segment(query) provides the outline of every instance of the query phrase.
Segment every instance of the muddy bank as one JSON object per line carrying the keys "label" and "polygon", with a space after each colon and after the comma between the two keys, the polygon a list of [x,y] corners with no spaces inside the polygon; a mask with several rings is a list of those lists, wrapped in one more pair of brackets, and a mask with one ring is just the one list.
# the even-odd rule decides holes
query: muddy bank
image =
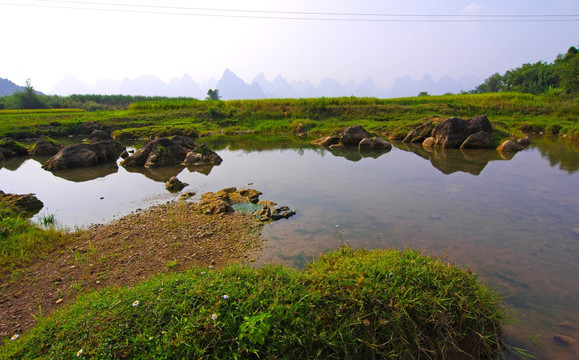
{"label": "muddy bank", "polygon": [[79,294],[103,287],[132,285],[159,273],[171,271],[184,271],[196,265],[206,267],[212,266],[218,268],[234,262],[247,263],[254,261],[262,245],[260,236],[261,222],[253,215],[240,213],[207,215],[201,215],[195,211],[196,204],[189,202],[173,202],[135,213],[108,224],[93,226],[83,231],[71,233],[69,244],[12,277],[9,273],[0,275],[0,336],[4,339],[33,327],[37,316],[44,316],[56,309],[74,301]]}

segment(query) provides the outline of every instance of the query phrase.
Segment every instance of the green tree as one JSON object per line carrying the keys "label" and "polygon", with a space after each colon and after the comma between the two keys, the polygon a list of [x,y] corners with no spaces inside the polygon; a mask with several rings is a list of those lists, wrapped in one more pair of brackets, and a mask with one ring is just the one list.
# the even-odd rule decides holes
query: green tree
{"label": "green tree", "polygon": [[214,90],[210,89],[207,91],[207,95],[206,100],[220,100],[219,90],[217,89]]}
{"label": "green tree", "polygon": [[565,93],[579,93],[579,50],[574,47],[570,47],[565,55],[559,55],[555,62],[555,67],[556,67],[560,77],[560,86]]}
{"label": "green tree", "polygon": [[423,91],[419,92],[418,96],[429,96],[428,92],[426,91]]}
{"label": "green tree", "polygon": [[12,95],[14,104],[13,106],[20,109],[35,109],[46,108],[46,105],[38,95],[31,84],[31,80],[27,78],[24,90],[16,92]]}

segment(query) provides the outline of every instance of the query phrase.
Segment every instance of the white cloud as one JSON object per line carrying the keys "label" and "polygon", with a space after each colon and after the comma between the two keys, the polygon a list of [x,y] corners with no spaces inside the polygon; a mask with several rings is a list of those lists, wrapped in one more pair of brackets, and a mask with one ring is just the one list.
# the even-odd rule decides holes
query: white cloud
{"label": "white cloud", "polygon": [[463,9],[462,14],[463,15],[477,15],[481,13],[482,6],[479,4],[475,2],[473,2]]}

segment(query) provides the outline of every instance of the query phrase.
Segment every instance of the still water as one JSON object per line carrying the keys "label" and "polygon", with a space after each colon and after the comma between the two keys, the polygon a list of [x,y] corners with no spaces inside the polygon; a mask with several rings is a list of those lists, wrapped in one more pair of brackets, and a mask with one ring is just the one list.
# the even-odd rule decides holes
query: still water
{"label": "still water", "polygon": [[180,195],[167,192],[164,182],[174,175],[189,185],[183,191],[196,191],[195,202],[202,193],[232,186],[254,188],[263,192],[261,198],[275,201],[298,211],[297,216],[265,226],[262,233],[267,245],[258,263],[276,262],[299,267],[323,252],[339,247],[341,243],[370,248],[417,248],[430,255],[442,257],[480,274],[480,279],[501,293],[518,321],[507,328],[510,345],[524,348],[539,358],[560,359],[577,359],[579,350],[555,342],[553,336],[561,333],[579,341],[579,150],[563,142],[536,138],[530,147],[511,158],[503,158],[495,150],[449,150],[429,153],[421,147],[397,143],[390,152],[363,154],[353,151],[337,153],[303,146],[253,151],[235,144],[217,150],[224,162],[218,167],[189,169],[179,166],[131,173],[114,164],[87,169],[50,173],[41,169],[41,159],[17,159],[4,162],[0,174],[0,190],[9,193],[35,193],[45,206],[35,219],[54,213],[57,223],[70,229],[108,221],[142,208],[176,199]]}

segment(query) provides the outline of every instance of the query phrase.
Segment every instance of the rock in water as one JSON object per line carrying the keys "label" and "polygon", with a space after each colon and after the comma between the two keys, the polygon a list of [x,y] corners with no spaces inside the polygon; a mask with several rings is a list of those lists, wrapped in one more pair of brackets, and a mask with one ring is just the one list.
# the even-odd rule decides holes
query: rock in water
{"label": "rock in water", "polygon": [[149,168],[171,165],[174,165],[182,163],[186,156],[190,151],[190,150],[167,138],[160,138],[149,141],[140,149],[122,161],[121,164],[124,167],[136,167],[143,166]]}
{"label": "rock in water", "polygon": [[108,134],[100,130],[95,130],[89,137],[91,142],[88,144],[75,144],[67,146],[59,150],[58,153],[46,161],[42,166],[45,170],[51,171],[91,166],[100,163],[116,161],[121,153],[125,150],[124,146],[110,137]]}
{"label": "rock in water", "polygon": [[181,190],[189,184],[185,183],[184,183],[179,180],[176,176],[172,176],[166,184],[166,189],[172,192],[182,191]]}
{"label": "rock in water", "polygon": [[481,133],[476,136],[480,141],[486,133],[489,137],[489,144],[490,142],[490,134],[492,131],[492,126],[485,115],[480,115],[467,120],[452,117],[436,125],[431,134],[435,141],[434,145],[443,148],[456,148],[461,147],[464,141],[470,136],[474,134]]}
{"label": "rock in water", "polygon": [[524,147],[512,140],[507,140],[497,147],[497,150],[500,152],[514,153],[520,151],[524,149]]}
{"label": "rock in water", "polygon": [[362,139],[371,137],[370,135],[362,126],[358,125],[354,125],[345,129],[340,133],[339,137],[342,144],[346,146],[358,146],[358,145]]}
{"label": "rock in water", "polygon": [[35,156],[53,156],[57,154],[59,150],[63,148],[62,144],[48,137],[40,136],[34,146],[30,151],[30,155]]}

